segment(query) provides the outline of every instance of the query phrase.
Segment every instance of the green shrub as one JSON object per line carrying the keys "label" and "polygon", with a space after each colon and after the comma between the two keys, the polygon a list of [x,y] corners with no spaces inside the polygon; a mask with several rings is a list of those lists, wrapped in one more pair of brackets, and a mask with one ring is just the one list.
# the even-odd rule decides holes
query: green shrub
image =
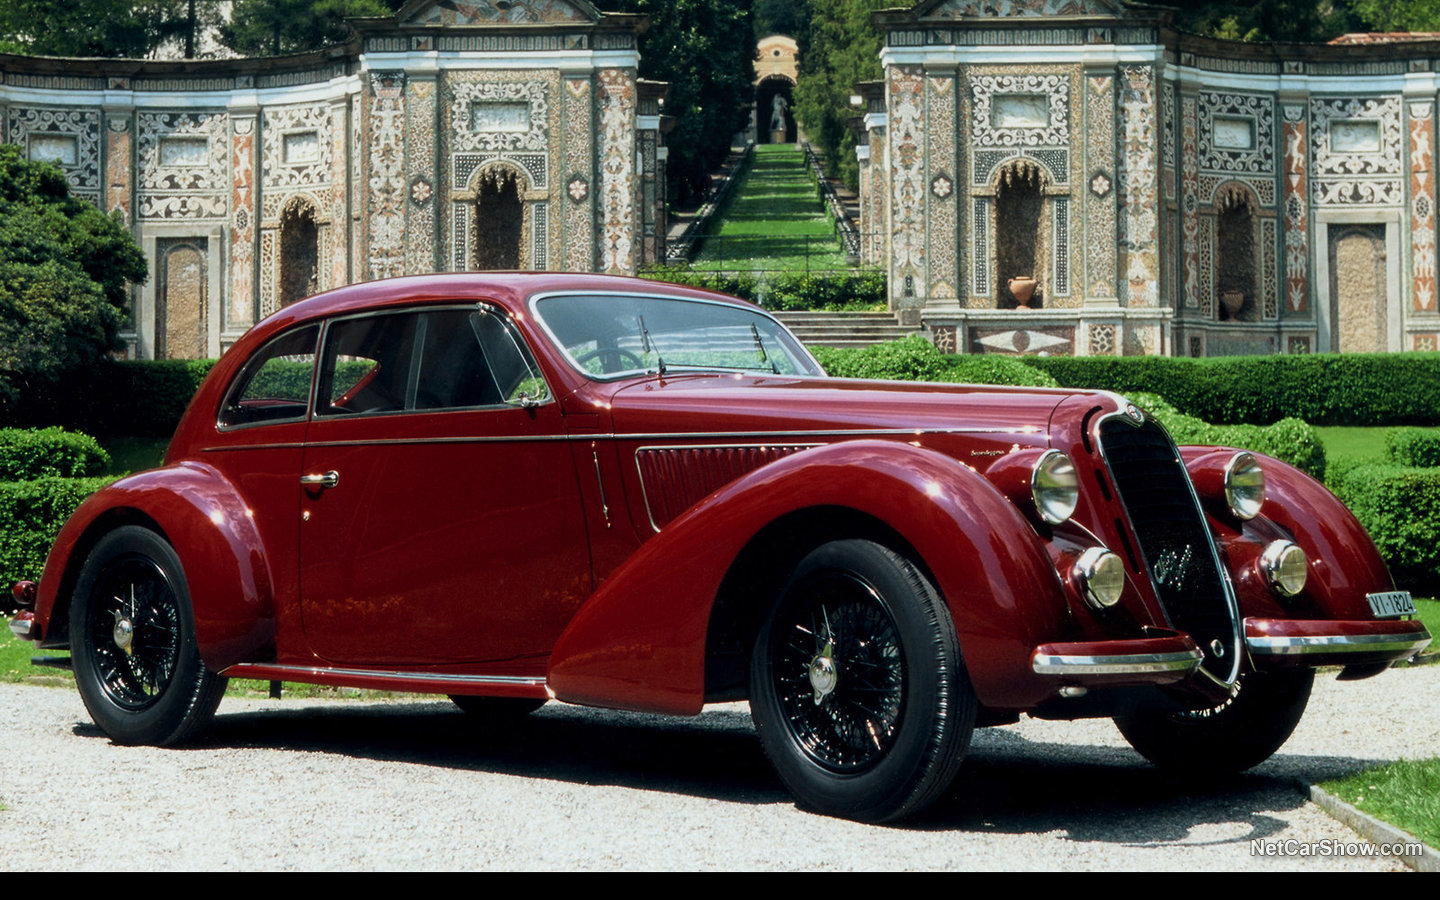
{"label": "green shrub", "polygon": [[189,401],[214,364],[215,360],[159,360],[125,361],[104,360],[90,367],[70,373],[55,384],[31,393],[16,407],[9,421],[0,424],[15,426],[62,426],[101,436],[121,435],[163,437],[172,434]]}
{"label": "green shrub", "polygon": [[43,477],[73,477],[94,476],[102,474],[110,463],[109,455],[94,438],[82,433],[66,431],[58,426],[44,429],[0,429],[0,481],[25,481]]}
{"label": "green shrub", "polygon": [[1390,462],[1400,466],[1421,467],[1440,467],[1440,432],[1416,428],[1400,428],[1388,432],[1386,440],[1386,457]]}
{"label": "green shrub", "polygon": [[887,302],[885,275],[879,270],[834,274],[809,274],[797,272],[779,272],[767,279],[748,274],[712,272],[681,266],[654,266],[641,271],[641,276],[649,279],[712,290],[755,302],[767,309],[782,311],[828,310],[833,311],[865,311],[885,308]]}
{"label": "green shrub", "polygon": [[946,370],[946,358],[931,343],[916,334],[900,340],[871,345],[863,348],[838,348],[816,347],[810,349],[829,375],[836,377],[893,380],[928,381],[941,381]]}
{"label": "green shrub", "polygon": [[943,356],[944,375],[940,380],[947,382],[1040,387],[1054,387],[1058,384],[1048,373],[1032,368],[1012,356],[988,355],[957,355]]}
{"label": "green shrub", "polygon": [[1440,353],[1397,353],[1393,354],[1335,354],[1223,357],[1200,359],[1165,357],[1023,357],[1026,363],[1052,374],[1062,386],[1107,389],[1122,393],[1151,392],[1164,397],[1182,411],[1214,423],[1269,422],[1292,416],[1317,425],[1371,426],[1397,424],[1440,425]]}
{"label": "green shrub", "polygon": [[1360,464],[1348,468],[1343,477],[1331,479],[1331,488],[1365,527],[1399,585],[1432,595],[1440,585],[1440,478],[1440,468],[1421,468],[1382,464]]}
{"label": "green shrub", "polygon": [[1157,395],[1137,392],[1126,395],[1161,423],[1177,444],[1229,446],[1258,452],[1287,462],[1318,480],[1325,479],[1327,463],[1323,445],[1315,428],[1298,419],[1289,418],[1267,425],[1217,425],[1183,414]]}
{"label": "green shrub", "polygon": [[38,579],[42,573],[46,556],[61,527],[75,509],[91,494],[113,480],[109,477],[87,478],[47,477],[28,481],[0,482],[0,583],[8,585],[19,579]]}

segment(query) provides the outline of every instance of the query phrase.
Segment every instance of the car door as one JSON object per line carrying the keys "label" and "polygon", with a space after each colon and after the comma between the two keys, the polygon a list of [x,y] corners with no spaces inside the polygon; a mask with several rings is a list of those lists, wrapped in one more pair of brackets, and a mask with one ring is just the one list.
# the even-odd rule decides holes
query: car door
{"label": "car door", "polygon": [[590,590],[590,566],[576,478],[560,413],[521,337],[498,309],[468,304],[343,317],[327,323],[301,478],[300,588],[305,632],[313,650],[325,659],[345,664],[415,666],[515,659],[544,655]]}

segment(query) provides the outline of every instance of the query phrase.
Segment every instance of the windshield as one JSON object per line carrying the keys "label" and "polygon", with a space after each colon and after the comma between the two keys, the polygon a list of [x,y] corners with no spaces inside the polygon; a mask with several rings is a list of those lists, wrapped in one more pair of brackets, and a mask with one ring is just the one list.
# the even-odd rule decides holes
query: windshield
{"label": "windshield", "polygon": [[539,299],[534,305],[536,315],[576,368],[595,379],[606,379],[649,371],[666,372],[690,370],[752,371],[794,375],[823,374],[808,353],[772,318],[750,309],[707,301],[632,295],[558,295]]}

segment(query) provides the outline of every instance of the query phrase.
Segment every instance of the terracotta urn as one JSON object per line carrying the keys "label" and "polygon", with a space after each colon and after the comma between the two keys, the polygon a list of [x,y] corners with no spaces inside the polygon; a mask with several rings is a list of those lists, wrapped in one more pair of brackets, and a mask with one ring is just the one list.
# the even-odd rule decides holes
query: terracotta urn
{"label": "terracotta urn", "polygon": [[1239,290],[1224,290],[1219,293],[1220,301],[1230,318],[1235,318],[1240,311],[1244,301],[1244,292]]}
{"label": "terracotta urn", "polygon": [[1028,276],[1018,276],[1008,279],[1007,284],[1010,291],[1017,301],[1018,307],[1028,307],[1035,290],[1037,283],[1035,278]]}

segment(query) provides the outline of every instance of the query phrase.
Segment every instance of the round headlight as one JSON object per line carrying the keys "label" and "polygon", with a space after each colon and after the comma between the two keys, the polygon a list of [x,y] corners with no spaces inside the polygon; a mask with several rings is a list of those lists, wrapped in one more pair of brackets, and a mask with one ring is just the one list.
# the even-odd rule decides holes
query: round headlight
{"label": "round headlight", "polygon": [[1081,586],[1087,602],[1097,608],[1107,608],[1119,601],[1125,585],[1125,572],[1123,563],[1117,555],[1104,548],[1093,547],[1084,551],[1076,563],[1074,573]]}
{"label": "round headlight", "polygon": [[1048,450],[1036,462],[1031,481],[1031,492],[1037,511],[1043,520],[1052,524],[1059,524],[1067,520],[1074,512],[1078,499],[1078,478],[1074,464],[1066,454],[1057,450]]}
{"label": "round headlight", "polygon": [[1226,501],[1230,509],[1237,517],[1247,520],[1253,518],[1259,513],[1264,501],[1265,485],[1264,475],[1258,462],[1251,453],[1237,453],[1226,467],[1224,475],[1224,489]]}
{"label": "round headlight", "polygon": [[1308,569],[1308,558],[1302,548],[1292,542],[1285,540],[1277,540],[1270,543],[1260,557],[1260,565],[1271,588],[1284,597],[1294,597],[1305,587]]}

